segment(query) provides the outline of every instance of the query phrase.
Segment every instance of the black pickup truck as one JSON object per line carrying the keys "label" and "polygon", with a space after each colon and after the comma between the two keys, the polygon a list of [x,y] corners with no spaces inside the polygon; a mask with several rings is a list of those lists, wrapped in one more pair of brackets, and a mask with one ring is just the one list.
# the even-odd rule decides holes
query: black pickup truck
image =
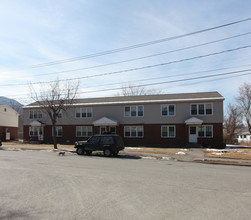
{"label": "black pickup truck", "polygon": [[107,156],[112,156],[110,155],[117,156],[119,152],[119,151],[124,149],[124,145],[123,140],[120,135],[95,135],[91,137],[86,141],[79,141],[75,143],[76,153],[79,155],[88,154],[86,155],[91,155],[93,151],[103,151],[104,155]]}

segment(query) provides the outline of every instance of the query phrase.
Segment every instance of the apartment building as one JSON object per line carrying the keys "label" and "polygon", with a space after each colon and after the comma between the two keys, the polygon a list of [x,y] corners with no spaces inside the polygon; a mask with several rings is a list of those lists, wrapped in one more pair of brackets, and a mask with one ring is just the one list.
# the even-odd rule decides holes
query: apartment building
{"label": "apartment building", "polygon": [[[217,92],[206,92],[202,93],[165,94],[157,95],[131,96],[126,96],[99,98],[77,99],[75,101],[66,112],[61,112],[57,123],[56,134],[59,142],[64,143],[73,143],[78,140],[84,140],[95,134],[115,133],[122,136],[127,146],[164,146],[168,147],[183,146],[191,144],[196,144],[200,145],[205,144],[217,147],[222,146],[223,138],[223,103],[224,97]],[[52,127],[49,119],[45,112],[35,102],[24,107],[23,119],[24,121],[24,140],[29,141],[52,142]]]}

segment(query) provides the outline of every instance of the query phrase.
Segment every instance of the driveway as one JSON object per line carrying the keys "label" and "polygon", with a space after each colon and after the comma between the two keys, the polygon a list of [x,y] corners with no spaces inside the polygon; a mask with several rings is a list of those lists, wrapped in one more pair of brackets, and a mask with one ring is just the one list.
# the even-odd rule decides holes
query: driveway
{"label": "driveway", "polygon": [[250,184],[251,180],[250,167],[213,165],[170,161],[140,159],[135,157],[108,158],[97,156],[80,156],[67,152],[65,156],[60,156],[52,151],[8,151],[0,150],[0,219],[101,219],[232,219],[251,219],[251,193]]}

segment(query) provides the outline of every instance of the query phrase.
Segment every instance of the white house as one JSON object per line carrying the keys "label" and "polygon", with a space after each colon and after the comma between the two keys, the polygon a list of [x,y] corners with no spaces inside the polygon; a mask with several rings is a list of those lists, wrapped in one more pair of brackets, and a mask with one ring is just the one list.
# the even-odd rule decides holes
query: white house
{"label": "white house", "polygon": [[3,104],[0,104],[0,139],[3,140],[16,140],[18,136],[18,120],[19,114],[13,109],[7,105]]}
{"label": "white house", "polygon": [[237,135],[238,143],[245,143],[250,144],[251,142],[251,136],[250,132],[243,132],[241,133],[240,133]]}

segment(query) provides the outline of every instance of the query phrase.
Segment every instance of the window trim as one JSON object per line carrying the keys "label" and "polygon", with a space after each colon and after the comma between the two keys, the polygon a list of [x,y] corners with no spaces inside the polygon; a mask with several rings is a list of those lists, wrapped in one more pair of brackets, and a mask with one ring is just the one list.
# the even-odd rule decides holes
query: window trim
{"label": "window trim", "polygon": [[63,117],[63,110],[61,108],[58,114],[58,119],[64,118]]}
{"label": "window trim", "polygon": [[[43,127],[39,127],[35,126],[37,127],[30,126],[29,129],[29,137],[38,137],[41,133],[43,136],[44,132],[44,128]],[[37,135],[34,135],[34,131],[31,130],[34,130],[36,128],[38,130],[37,133],[38,131]],[[32,136],[31,134],[32,131]]]}
{"label": "window trim", "polygon": [[[43,117],[42,112],[41,110],[29,110],[29,119],[37,119],[41,119]],[[38,113],[36,115],[38,116],[35,118],[34,116],[34,112]],[[30,116],[32,115],[32,117]],[[32,111],[32,114],[31,113]]]}
{"label": "window trim", "polygon": [[[124,117],[144,117],[144,105],[139,105],[135,106],[137,105],[134,105],[130,106],[124,106]],[[131,109],[132,107],[136,107],[136,115],[134,116],[131,115]],[[138,112],[139,114],[139,107],[143,107],[143,115],[141,116],[139,116]],[[130,109],[129,113],[130,111],[130,115],[127,116],[126,113],[125,109],[129,107]]]}
{"label": "window trim", "polygon": [[[93,118],[93,108],[91,107],[77,107],[79,108],[75,108],[75,117],[76,119],[85,118],[83,119],[89,118]],[[83,112],[82,109],[85,109],[86,117],[82,117]],[[88,117],[88,110],[86,109],[90,109],[91,111],[91,117]],[[80,117],[77,117],[77,110],[80,109]]]}
{"label": "window trim", "polygon": [[[75,133],[76,131],[75,136],[77,137],[90,137],[93,136],[93,126],[85,125],[87,126],[76,126]],[[81,129],[81,135],[80,136],[77,135],[77,128],[80,127]],[[85,134],[87,135],[83,136],[82,133],[83,135],[83,127],[87,128],[86,129]],[[89,136],[88,135],[89,132],[88,131],[89,126],[91,129],[91,135]]]}
{"label": "window trim", "polygon": [[[142,125],[134,125],[136,126],[131,125],[129,126],[124,126],[124,138],[144,138],[144,126]],[[136,136],[131,136],[132,131],[132,127],[136,127]],[[138,128],[141,127],[142,129],[142,136],[138,136]],[[130,130],[130,136],[126,136],[126,128],[129,128]]]}
{"label": "window trim", "polygon": [[[161,109],[161,116],[164,117],[170,117],[168,116],[172,117],[176,116],[176,104],[162,104],[161,107],[160,111]],[[166,106],[168,107],[168,115],[163,115],[162,112],[163,114],[162,107]],[[172,105],[174,106],[174,115],[170,115],[169,112],[169,106]]]}
{"label": "window trim", "polygon": [[[161,128],[161,138],[176,138],[176,125],[162,125]],[[167,127],[168,129],[168,136],[163,136],[163,132],[162,132],[164,127]],[[169,133],[169,129],[170,127],[174,127],[174,136],[170,136]]]}
{"label": "window trim", "polygon": [[[213,103],[191,103],[190,106],[190,116],[213,116]],[[211,114],[206,114],[206,109],[207,111],[206,106],[207,104],[211,104],[211,108],[212,112]],[[204,114],[199,114],[199,105],[204,105]],[[192,114],[192,105],[196,105],[197,113],[198,114]]]}
{"label": "window trim", "polygon": [[[200,126],[199,125],[198,138],[213,138],[214,137],[213,132],[213,125],[204,125]],[[211,127],[211,131],[212,135],[210,136],[206,136],[206,127]],[[204,132],[203,130],[203,132],[204,136],[200,136],[200,131],[201,127],[203,127]]]}
{"label": "window trim", "polygon": [[[56,128],[56,137],[63,137],[63,126],[55,126]],[[58,129],[61,128],[62,130],[62,135],[58,135]],[[52,129],[52,137],[53,135],[53,127]]]}

